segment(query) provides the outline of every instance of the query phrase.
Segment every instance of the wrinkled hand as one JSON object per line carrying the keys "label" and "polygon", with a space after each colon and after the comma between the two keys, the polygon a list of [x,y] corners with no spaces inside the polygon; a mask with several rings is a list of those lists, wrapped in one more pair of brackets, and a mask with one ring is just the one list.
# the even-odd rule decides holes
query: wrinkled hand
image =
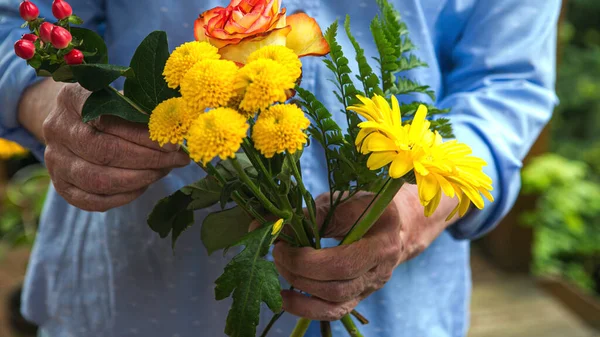
{"label": "wrinkled hand", "polygon": [[141,195],[149,185],[164,177],[173,168],[185,166],[189,163],[189,157],[174,147],[162,148],[150,140],[146,126],[129,122],[113,116],[104,116],[97,120],[88,124],[81,122],[81,111],[84,103],[90,93],[76,84],[65,86],[57,96],[56,108],[50,112],[43,125],[43,134],[46,144],[45,160],[56,191],[72,205],[87,211],[98,211],[103,212],[129,203]]}
{"label": "wrinkled hand", "polygon": [[[395,268],[401,263],[408,260],[422,252],[448,224],[439,216],[428,219],[423,216],[423,209],[418,200],[416,189],[410,186],[405,186],[381,217],[364,238],[354,244],[318,250],[311,248],[295,248],[282,241],[277,244],[273,253],[276,266],[281,275],[297,289],[313,296],[309,297],[295,291],[283,291],[284,309],[294,315],[315,320],[334,321],[351,312],[359,302],[375,291],[381,289],[390,279]],[[331,222],[326,229],[325,237],[340,239],[344,236],[373,198],[370,194],[365,193],[356,196],[338,207]],[[329,208],[329,193],[317,198],[317,222],[321,222]],[[452,204],[452,199],[443,202]]]}

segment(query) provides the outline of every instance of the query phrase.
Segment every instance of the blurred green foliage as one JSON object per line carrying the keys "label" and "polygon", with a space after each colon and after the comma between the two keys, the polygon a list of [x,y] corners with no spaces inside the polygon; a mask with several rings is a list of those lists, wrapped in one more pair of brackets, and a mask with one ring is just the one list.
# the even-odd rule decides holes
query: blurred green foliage
{"label": "blurred green foliage", "polygon": [[0,194],[0,256],[1,258],[3,248],[24,244],[32,244],[37,230],[37,225],[41,214],[50,180],[47,170],[42,166],[38,164],[34,164],[25,167],[20,170],[11,178],[6,187],[4,195]]}
{"label": "blurred green foliage", "polygon": [[557,91],[560,102],[552,122],[552,153],[534,159],[523,171],[523,192],[539,195],[535,211],[523,214],[522,222],[535,227],[534,268],[538,274],[558,274],[587,289],[595,288],[600,295],[600,280],[596,279],[600,270],[600,131],[600,53],[600,0],[569,0],[566,18],[559,31],[561,49],[558,73]]}

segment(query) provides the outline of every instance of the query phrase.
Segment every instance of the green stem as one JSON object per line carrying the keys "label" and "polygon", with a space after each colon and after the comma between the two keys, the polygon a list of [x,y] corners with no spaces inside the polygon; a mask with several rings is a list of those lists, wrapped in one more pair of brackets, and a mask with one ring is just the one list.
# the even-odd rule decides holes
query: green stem
{"label": "green stem", "polygon": [[108,86],[108,89],[112,90],[115,93],[121,98],[138,111],[143,114],[148,115],[148,112],[144,111],[143,109],[130,99],[119,92],[118,90],[111,86]]}
{"label": "green stem", "polygon": [[351,244],[361,239],[370,229],[384,212],[404,183],[404,179],[392,179],[388,184],[388,185],[373,204],[371,208],[368,212],[353,229],[352,228],[341,243],[341,245]]}
{"label": "green stem", "polygon": [[321,337],[332,337],[331,322],[327,321],[322,321],[320,322],[321,332]]}
{"label": "green stem", "polygon": [[301,246],[304,247],[313,247],[309,238],[308,237],[303,225],[302,218],[297,215],[294,215],[291,222],[290,223],[294,232],[295,232]]}
{"label": "green stem", "polygon": [[292,173],[295,178],[301,193],[305,201],[309,214],[315,239],[315,244],[317,249],[321,249],[320,240],[320,236],[318,224],[316,222],[316,211],[313,204],[310,194],[307,190],[305,186],[301,175],[296,164],[295,158],[288,152],[286,152],[286,158],[288,161],[288,163],[292,170]]}
{"label": "green stem", "polygon": [[340,319],[344,326],[351,337],[363,337],[363,336],[360,332],[349,314]]}
{"label": "green stem", "polygon": [[311,321],[311,320],[304,318],[300,318],[297,323],[297,324],[292,333],[289,337],[304,337],[310,325]]}
{"label": "green stem", "polygon": [[281,312],[273,316],[272,318],[266,327],[263,332],[260,336],[262,337],[266,337],[274,325],[285,312],[286,311],[281,311]]}
{"label": "green stem", "polygon": [[361,314],[356,310],[353,310],[351,313],[360,323],[364,325],[369,324],[369,320]]}
{"label": "green stem", "polygon": [[239,163],[236,158],[233,158],[232,161],[233,166],[236,170],[240,178],[252,192],[255,196],[270,213],[276,216],[285,220],[290,219],[291,215],[291,211],[283,211],[276,207],[260,190],[254,183],[246,173]]}

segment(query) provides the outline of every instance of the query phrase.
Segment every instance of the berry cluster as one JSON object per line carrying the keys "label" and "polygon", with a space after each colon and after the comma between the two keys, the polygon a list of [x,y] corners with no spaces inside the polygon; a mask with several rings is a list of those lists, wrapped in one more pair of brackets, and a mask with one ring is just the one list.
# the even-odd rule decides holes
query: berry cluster
{"label": "berry cluster", "polygon": [[21,39],[15,43],[14,49],[17,56],[26,60],[35,68],[38,68],[42,61],[47,61],[51,64],[60,64],[75,65],[84,63],[84,53],[76,48],[82,44],[82,41],[74,41],[73,37],[70,31],[70,24],[81,24],[82,22],[80,18],[73,14],[70,4],[63,0],[54,0],[52,4],[52,12],[54,16],[58,21],[54,24],[45,21],[39,17],[39,10],[37,6],[29,0],[25,0],[20,4],[19,11],[20,15],[26,22],[23,27],[29,27],[31,33],[23,35]]}

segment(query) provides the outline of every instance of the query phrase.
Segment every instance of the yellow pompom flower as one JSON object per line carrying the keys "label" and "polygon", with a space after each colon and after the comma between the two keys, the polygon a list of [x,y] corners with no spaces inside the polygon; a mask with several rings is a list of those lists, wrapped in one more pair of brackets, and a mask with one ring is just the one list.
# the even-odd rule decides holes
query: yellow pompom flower
{"label": "yellow pompom flower", "polygon": [[269,45],[271,46],[266,46],[252,53],[248,58],[246,63],[261,59],[270,59],[284,66],[288,73],[291,81],[296,82],[302,73],[302,63],[294,51],[284,46],[276,45]]}
{"label": "yellow pompom flower", "polygon": [[491,179],[482,171],[486,161],[471,155],[472,150],[465,144],[454,141],[443,142],[440,134],[430,131],[430,122],[426,119],[427,107],[420,105],[410,125],[403,125],[398,100],[392,96],[392,107],[383,97],[375,95],[373,99],[357,96],[362,104],[347,108],[365,117],[366,121],[359,124],[360,131],[355,143],[361,153],[370,155],[367,162],[368,169],[377,170],[389,164],[389,176],[397,180],[413,170],[416,178],[420,200],[426,216],[431,216],[439,205],[443,193],[452,198],[458,197],[460,203],[447,218],[451,219],[457,212],[463,217],[472,201],[478,209],[484,206],[482,195],[492,202],[493,196],[488,192],[492,190]]}
{"label": "yellow pompom flower", "polygon": [[10,158],[27,154],[28,150],[16,143],[5,139],[0,138],[0,160],[10,159]]}
{"label": "yellow pompom flower", "polygon": [[171,54],[166,63],[163,74],[167,83],[170,88],[174,89],[178,88],[187,72],[199,61],[210,59],[215,60],[220,58],[217,48],[206,42],[201,42],[195,41],[186,43],[180,46]]}
{"label": "yellow pompom flower", "polygon": [[258,59],[247,64],[240,70],[235,84],[235,88],[239,95],[243,97],[239,106],[240,110],[251,112],[256,112],[267,108],[274,103],[279,102],[285,102],[288,97],[287,92],[295,87],[295,83],[289,75],[285,67],[276,61],[269,59]]}
{"label": "yellow pompom flower", "polygon": [[187,108],[186,104],[182,98],[171,98],[159,104],[154,110],[150,117],[149,126],[150,139],[157,142],[162,146],[168,143],[175,144],[181,144],[188,130],[192,123],[199,114]]}
{"label": "yellow pompom flower", "polygon": [[307,141],[307,136],[304,131],[310,125],[310,121],[306,118],[302,110],[294,104],[279,104],[271,107],[261,113],[254,126],[252,136],[255,148],[261,152],[267,158],[271,158],[277,153],[282,153],[286,151],[293,154],[298,150],[301,150]]}
{"label": "yellow pompom flower", "polygon": [[239,149],[243,140],[247,135],[248,125],[245,118],[236,111],[230,108],[217,108],[200,115],[192,125],[188,133],[187,140],[187,144],[190,156],[194,161],[202,163],[208,163],[218,156],[223,160],[230,158],[234,158],[236,153]]}
{"label": "yellow pompom flower", "polygon": [[186,102],[191,109],[202,112],[208,108],[226,107],[234,95],[233,85],[238,71],[238,67],[234,62],[226,60],[205,60],[197,63],[189,70],[181,83],[181,93]]}

